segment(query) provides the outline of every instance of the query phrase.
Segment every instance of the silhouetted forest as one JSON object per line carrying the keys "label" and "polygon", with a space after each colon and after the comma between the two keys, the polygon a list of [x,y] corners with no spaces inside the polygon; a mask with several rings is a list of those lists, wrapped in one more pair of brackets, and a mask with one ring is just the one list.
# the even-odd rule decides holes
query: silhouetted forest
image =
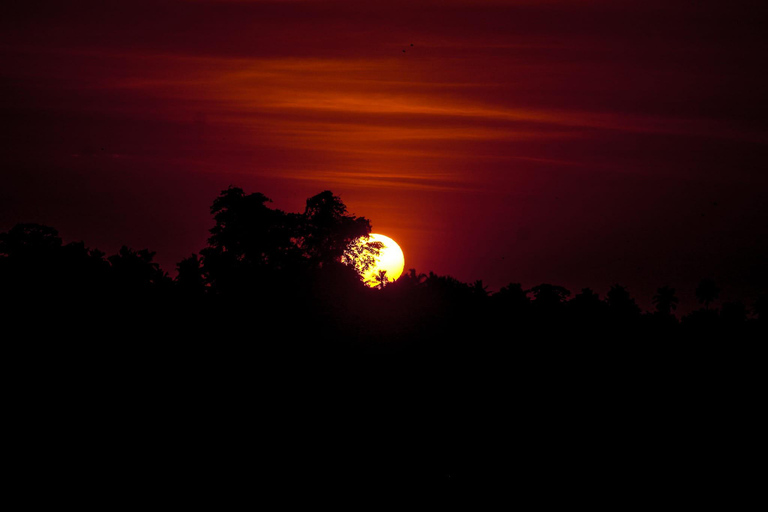
{"label": "silhouetted forest", "polygon": [[[268,197],[230,186],[210,206],[214,221],[206,247],[179,262],[175,279],[153,262],[154,252],[124,247],[112,256],[79,242],[64,244],[54,227],[21,223],[0,236],[0,284],[5,362],[14,367],[14,385],[22,389],[20,422],[36,440],[34,450],[62,473],[72,460],[86,460],[95,467],[133,468],[142,457],[163,461],[156,467],[142,466],[151,481],[163,480],[163,467],[173,468],[175,486],[192,482],[212,464],[221,468],[214,478],[242,482],[257,473],[262,481],[400,479],[451,487],[457,482],[504,482],[521,488],[544,489],[556,480],[570,496],[587,492],[585,474],[600,479],[600,486],[631,494],[634,483],[655,480],[660,488],[704,485],[712,479],[734,483],[721,470],[751,445],[746,434],[723,443],[719,436],[755,428],[753,401],[761,380],[756,345],[764,342],[768,315],[765,296],[751,305],[735,302],[717,305],[718,284],[704,278],[695,291],[702,307],[678,319],[676,290],[662,283],[652,300],[656,310],[643,312],[626,288],[617,283],[602,297],[589,288],[574,292],[547,282],[528,289],[514,282],[491,294],[480,280],[473,283],[411,269],[399,279],[370,289],[344,260],[350,242],[371,232],[369,220],[351,215],[341,200],[328,190],[308,199],[303,213],[287,213],[270,207]],[[195,440],[214,431],[219,448],[198,447]],[[107,488],[117,484],[97,471],[86,473]],[[253,457],[253,467],[231,462],[237,452]],[[379,247],[372,245],[355,256],[365,264]]]}
{"label": "silhouetted forest", "polygon": [[[729,302],[716,307],[719,289],[711,279],[703,279],[695,291],[702,307],[679,319],[674,313],[678,303],[675,288],[662,285],[652,299],[655,310],[642,312],[627,289],[617,283],[602,297],[588,287],[576,292],[546,282],[528,289],[514,282],[491,294],[481,282],[465,283],[448,276],[420,273],[412,268],[395,282],[383,282],[375,290],[365,286],[352,266],[343,263],[350,242],[371,232],[369,220],[349,214],[341,199],[328,190],[308,199],[303,214],[287,213],[270,207],[268,197],[231,186],[217,197],[210,209],[215,221],[206,247],[178,263],[175,280],[153,262],[154,252],[124,247],[110,256],[81,242],[64,244],[54,228],[36,224],[19,224],[0,236],[0,281],[5,309],[14,317],[35,316],[34,323],[40,330],[75,323],[83,335],[152,336],[167,328],[192,340],[220,327],[223,318],[235,332],[256,324],[255,343],[295,346],[303,349],[383,351],[414,350],[491,350],[501,345],[529,343],[539,340],[585,337],[620,342],[630,339],[693,341],[722,337],[748,339],[766,326],[766,295],[752,304]],[[371,250],[355,255],[358,260],[371,259],[377,248],[374,243]]]}

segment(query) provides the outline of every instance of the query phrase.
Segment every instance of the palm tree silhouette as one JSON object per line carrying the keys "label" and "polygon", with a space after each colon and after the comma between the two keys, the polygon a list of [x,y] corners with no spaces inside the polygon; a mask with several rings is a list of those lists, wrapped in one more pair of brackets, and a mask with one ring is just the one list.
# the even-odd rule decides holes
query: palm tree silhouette
{"label": "palm tree silhouette", "polygon": [[375,282],[379,284],[380,289],[383,289],[386,285],[388,283],[387,272],[386,270],[379,270],[379,271],[375,276]]}

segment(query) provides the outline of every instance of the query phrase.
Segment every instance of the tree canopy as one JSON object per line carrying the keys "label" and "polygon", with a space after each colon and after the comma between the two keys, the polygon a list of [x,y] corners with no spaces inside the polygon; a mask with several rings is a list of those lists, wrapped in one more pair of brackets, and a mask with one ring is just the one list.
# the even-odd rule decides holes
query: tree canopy
{"label": "tree canopy", "polygon": [[[266,285],[272,279],[280,281],[269,284],[284,286],[292,279],[306,279],[321,269],[355,260],[367,267],[377,253],[376,244],[352,244],[356,239],[370,235],[371,225],[367,219],[350,214],[341,198],[326,190],[307,199],[303,214],[289,213],[269,207],[270,199],[260,193],[246,194],[241,188],[231,187],[221,192],[210,208],[216,224],[211,229],[207,247],[201,250],[200,271],[205,283],[218,293],[252,287],[256,284]],[[185,278],[192,281],[187,272]]]}

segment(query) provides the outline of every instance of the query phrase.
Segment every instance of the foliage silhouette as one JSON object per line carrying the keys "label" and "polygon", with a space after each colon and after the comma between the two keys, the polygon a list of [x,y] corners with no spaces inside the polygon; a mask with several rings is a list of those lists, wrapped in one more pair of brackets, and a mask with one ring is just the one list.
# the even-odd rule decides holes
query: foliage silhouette
{"label": "foliage silhouette", "polygon": [[192,254],[191,256],[180,261],[177,265],[177,274],[175,281],[182,296],[199,297],[205,293],[206,289],[205,280],[203,274],[202,263],[197,254]]}
{"label": "foliage silhouette", "polygon": [[702,279],[698,285],[695,292],[699,302],[704,304],[706,309],[709,309],[709,304],[718,298],[720,290],[716,285],[714,281],[710,279]]}
{"label": "foliage silhouette", "polygon": [[674,288],[665,285],[664,287],[658,288],[657,292],[653,297],[652,301],[655,306],[658,313],[667,316],[672,315],[672,311],[676,309],[679,299],[676,297]]}
{"label": "foliage silhouette", "polygon": [[639,307],[631,296],[626,288],[618,284],[614,284],[606,295],[606,302],[610,311],[614,316],[629,319],[639,317],[641,311]]}
{"label": "foliage silhouette", "polygon": [[[217,224],[211,230],[208,246],[200,251],[201,259],[200,271],[205,283],[212,293],[239,299],[251,295],[254,290],[260,289],[270,296],[287,293],[301,293],[300,289],[308,290],[321,272],[342,262],[353,241],[370,233],[370,223],[367,219],[350,215],[340,198],[327,191],[308,198],[304,214],[291,214],[268,207],[270,199],[259,193],[246,194],[241,188],[229,187],[215,200],[210,210]],[[367,267],[378,253],[381,244],[371,243],[355,244],[352,255],[362,270]],[[198,279],[195,275],[186,281]]]}
{"label": "foliage silhouette", "polygon": [[502,288],[494,295],[494,299],[498,302],[502,303],[516,309],[521,309],[530,305],[530,300],[528,297],[528,292],[524,289],[520,283],[510,283],[510,284]]}
{"label": "foliage silhouette", "polygon": [[548,284],[541,284],[536,286],[535,286],[530,290],[534,297],[534,305],[538,308],[544,308],[548,309],[560,307],[564,303],[571,292],[564,287]]}
{"label": "foliage silhouette", "polygon": [[371,231],[371,224],[366,218],[349,215],[346,207],[338,196],[334,196],[331,191],[326,190],[308,199],[304,213],[300,220],[300,235],[298,239],[298,245],[315,265],[320,266],[341,261],[351,242],[358,238],[369,235]]}
{"label": "foliage silhouette", "polygon": [[[28,351],[9,360],[30,362],[16,381],[33,390],[32,408],[62,389],[49,414],[62,418],[84,418],[88,424],[129,424],[115,439],[136,441],[124,451],[137,450],[142,476],[154,455],[139,448],[167,454],[168,439],[179,437],[178,468],[205,455],[188,449],[202,438],[214,437],[234,454],[255,443],[270,475],[299,473],[310,460],[313,478],[334,462],[346,469],[345,480],[406,478],[445,485],[448,475],[463,482],[487,482],[512,460],[521,462],[521,474],[542,473],[555,460],[570,461],[574,475],[598,453],[607,458],[626,457],[634,462],[650,449],[652,462],[637,472],[656,475],[661,451],[681,453],[680,436],[647,434],[654,414],[693,437],[709,422],[696,421],[693,429],[681,420],[695,406],[693,388],[700,385],[704,417],[712,419],[712,402],[725,395],[732,404],[729,423],[752,404],[746,390],[761,389],[749,380],[760,373],[743,365],[762,358],[743,357],[768,331],[765,295],[753,304],[754,320],[744,304],[736,301],[710,308],[717,295],[713,284],[696,290],[705,307],[676,320],[676,290],[664,285],[653,297],[654,312],[643,313],[627,289],[615,284],[603,299],[589,287],[574,296],[565,287],[544,283],[528,288],[513,282],[492,294],[480,279],[468,284],[452,277],[410,270],[394,282],[381,271],[378,289],[366,287],[354,263],[375,256],[376,245],[350,248],[351,242],[370,233],[369,221],[349,214],[342,201],[327,190],[309,199],[302,214],[271,209],[268,197],[230,186],[214,200],[211,210],[215,223],[206,247],[180,261],[173,281],[157,266],[152,250],[124,248],[109,256],[80,242],[64,244],[53,227],[21,223],[0,236],[0,301],[5,348]],[[77,427],[62,435],[80,449],[95,430]],[[604,425],[637,424],[637,433],[605,431]],[[709,450],[706,458],[731,468],[726,458]],[[153,425],[145,437],[130,418]],[[90,392],[95,398],[78,409],[72,403]],[[695,457],[703,439],[693,439],[689,457]],[[82,376],[82,389],[66,388]],[[165,426],[172,435],[160,436],[155,432]],[[109,445],[107,432],[95,445]],[[722,391],[730,385],[739,386],[738,393]],[[565,416],[575,425],[562,429]],[[196,425],[202,431],[183,438]],[[713,469],[705,465],[695,479]],[[586,445],[590,453],[573,452]]]}
{"label": "foliage silhouette", "polygon": [[372,229],[368,219],[351,215],[340,198],[327,190],[307,199],[303,213],[288,213],[270,207],[271,199],[260,193],[247,193],[239,187],[228,187],[213,202],[210,209],[214,222],[206,247],[179,262],[173,281],[154,261],[154,252],[123,247],[110,257],[77,241],[65,245],[54,228],[37,224],[19,224],[0,236],[0,282],[8,311],[34,303],[52,309],[59,303],[58,316],[63,317],[78,306],[107,322],[120,316],[136,318],[125,331],[138,330],[148,319],[143,317],[150,308],[165,307],[178,322],[176,329],[193,339],[215,330],[221,315],[230,315],[233,330],[242,331],[246,322],[260,322],[263,340],[285,339],[285,326],[292,325],[291,338],[327,350],[330,345],[390,351],[394,348],[430,346],[451,340],[468,350],[469,339],[494,339],[498,329],[508,330],[513,339],[582,332],[598,339],[613,338],[622,331],[631,337],[645,335],[686,337],[715,336],[723,330],[751,332],[765,324],[764,297],[755,302],[753,312],[759,321],[750,317],[750,309],[738,301],[724,304],[721,311],[710,307],[720,292],[713,280],[703,279],[695,292],[704,309],[687,314],[679,325],[673,314],[679,301],[672,287],[660,287],[652,298],[656,311],[644,315],[627,289],[617,284],[609,289],[604,300],[587,287],[569,301],[571,291],[545,282],[527,289],[515,282],[491,294],[480,279],[469,285],[452,277],[420,273],[412,268],[397,281],[390,281],[384,270],[376,276],[376,290],[364,286],[360,272],[372,263],[382,245],[365,239]]}
{"label": "foliage silhouette", "polygon": [[383,289],[388,284],[389,280],[387,276],[387,271],[385,270],[379,270],[375,277],[375,282],[378,283],[378,288]]}

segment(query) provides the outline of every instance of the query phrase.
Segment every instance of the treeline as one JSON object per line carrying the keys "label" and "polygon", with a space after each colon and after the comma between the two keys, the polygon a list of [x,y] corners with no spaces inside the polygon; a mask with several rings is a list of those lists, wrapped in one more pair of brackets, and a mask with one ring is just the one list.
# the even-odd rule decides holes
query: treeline
{"label": "treeline", "polygon": [[[749,309],[737,303],[712,307],[719,291],[712,281],[702,281],[696,292],[704,307],[677,320],[675,290],[662,286],[653,298],[656,310],[643,313],[624,286],[614,285],[603,298],[587,288],[574,295],[563,287],[544,283],[529,289],[513,283],[492,294],[482,284],[411,270],[396,281],[370,289],[344,260],[349,242],[371,231],[368,220],[349,214],[341,199],[327,191],[309,199],[303,213],[287,213],[269,207],[267,197],[230,187],[210,207],[215,220],[207,246],[179,263],[175,280],[155,264],[152,251],[125,248],[109,256],[80,242],[64,244],[54,228],[22,223],[0,235],[0,330],[10,392],[12,422],[25,450],[14,471],[50,484],[58,496],[81,489],[84,481],[107,496],[149,496],[154,482],[172,495],[197,496],[199,487],[265,484],[294,492],[298,487],[415,482],[451,502],[456,486],[500,484],[520,495],[530,492],[537,500],[556,489],[571,502],[573,497],[613,499],[647,495],[651,487],[663,494],[665,480],[688,496],[702,485],[723,491],[708,501],[733,503],[734,488],[754,473],[738,454],[750,454],[759,424],[751,417],[762,377],[763,357],[757,347],[768,321],[764,297]],[[371,244],[352,257],[364,265],[379,247]]]}
{"label": "treeline", "polygon": [[481,281],[466,284],[448,276],[418,273],[412,269],[395,282],[382,282],[375,290],[363,285],[355,268],[370,264],[380,245],[371,243],[350,255],[350,242],[371,232],[369,220],[349,214],[341,199],[328,190],[308,199],[303,213],[288,213],[268,207],[269,198],[231,186],[217,197],[210,209],[215,221],[207,247],[179,262],[174,280],[153,261],[154,252],[124,248],[110,256],[81,242],[64,244],[54,228],[36,224],[19,224],[0,236],[0,288],[6,314],[16,318],[36,317],[31,325],[41,329],[63,324],[76,325],[81,332],[111,336],[135,336],[143,329],[145,339],[158,332],[172,332],[192,338],[211,334],[225,317],[234,332],[245,332],[248,325],[258,328],[252,334],[268,344],[293,343],[317,347],[394,349],[460,345],[464,348],[548,338],[587,337],[616,340],[646,336],[673,338],[737,335],[750,336],[763,329],[768,318],[765,295],[749,307],[739,301],[712,307],[720,291],[714,282],[704,278],[695,291],[702,307],[679,319],[674,315],[678,301],[674,288],[662,286],[653,297],[654,311],[643,312],[625,287],[615,284],[603,298],[588,287],[575,294],[560,286],[544,283],[526,290],[517,282],[490,294]]}

